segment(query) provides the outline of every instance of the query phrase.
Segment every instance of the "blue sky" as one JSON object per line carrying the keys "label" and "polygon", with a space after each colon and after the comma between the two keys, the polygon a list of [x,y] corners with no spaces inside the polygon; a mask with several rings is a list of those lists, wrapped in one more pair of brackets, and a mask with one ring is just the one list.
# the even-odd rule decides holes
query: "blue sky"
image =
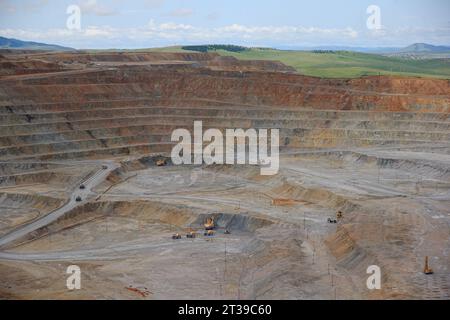
{"label": "blue sky", "polygon": [[[416,42],[450,45],[450,1],[446,0],[317,0],[311,1],[289,0],[230,0],[224,1],[202,0],[20,0],[0,0],[0,36],[53,43],[80,48],[132,48],[187,44],[228,43],[255,46],[285,47],[328,46],[334,45],[375,47],[380,46],[404,46]],[[69,30],[65,24],[69,16],[66,12],[68,5],[77,5],[81,11],[81,30]],[[380,9],[381,26],[376,30],[367,28],[366,22],[370,15],[366,11],[369,5],[377,5]]]}

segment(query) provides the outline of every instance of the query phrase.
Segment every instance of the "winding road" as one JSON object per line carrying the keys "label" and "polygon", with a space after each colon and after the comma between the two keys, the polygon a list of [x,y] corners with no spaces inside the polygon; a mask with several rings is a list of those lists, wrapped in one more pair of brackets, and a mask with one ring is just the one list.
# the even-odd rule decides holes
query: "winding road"
{"label": "winding road", "polygon": [[[84,181],[80,182],[85,186],[85,189],[76,188],[71,195],[69,200],[61,207],[42,217],[11,232],[0,238],[0,247],[3,247],[27,235],[28,234],[53,222],[71,210],[88,202],[93,189],[106,179],[107,176],[114,170],[120,166],[112,161],[107,162],[103,161],[99,170]],[[76,163],[80,165],[88,164],[92,164],[94,161],[81,161]],[[82,201],[76,201],[76,197],[81,197]],[[99,163],[97,160],[93,163]]]}

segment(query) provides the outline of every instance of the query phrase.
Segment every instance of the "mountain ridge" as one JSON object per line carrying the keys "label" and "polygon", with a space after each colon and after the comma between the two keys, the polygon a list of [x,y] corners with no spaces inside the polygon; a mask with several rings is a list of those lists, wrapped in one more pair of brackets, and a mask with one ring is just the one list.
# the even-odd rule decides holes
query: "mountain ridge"
{"label": "mountain ridge", "polygon": [[0,49],[26,50],[37,50],[60,51],[71,51],[75,50],[75,49],[58,45],[52,44],[41,43],[32,41],[25,41],[12,38],[8,38],[0,36]]}

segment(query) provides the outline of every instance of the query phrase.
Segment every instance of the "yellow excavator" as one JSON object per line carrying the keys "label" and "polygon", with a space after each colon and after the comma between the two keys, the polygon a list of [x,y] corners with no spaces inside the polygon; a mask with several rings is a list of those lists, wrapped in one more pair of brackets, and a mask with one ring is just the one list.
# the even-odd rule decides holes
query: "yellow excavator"
{"label": "yellow excavator", "polygon": [[215,228],[214,219],[214,218],[210,217],[212,218],[207,218],[205,224],[204,223],[205,230],[213,230]]}
{"label": "yellow excavator", "polygon": [[166,161],[167,160],[161,159],[156,161],[156,166],[161,167],[161,166],[165,166],[167,164]]}
{"label": "yellow excavator", "polygon": [[208,230],[204,232],[204,236],[209,237],[215,236],[213,235],[215,234],[213,230]]}
{"label": "yellow excavator", "polygon": [[425,259],[424,273],[424,274],[429,275],[433,274],[434,273],[432,269],[429,267],[428,256],[426,256]]}
{"label": "yellow excavator", "polygon": [[192,239],[196,238],[196,234],[197,235],[195,231],[190,231],[186,236],[187,238]]}

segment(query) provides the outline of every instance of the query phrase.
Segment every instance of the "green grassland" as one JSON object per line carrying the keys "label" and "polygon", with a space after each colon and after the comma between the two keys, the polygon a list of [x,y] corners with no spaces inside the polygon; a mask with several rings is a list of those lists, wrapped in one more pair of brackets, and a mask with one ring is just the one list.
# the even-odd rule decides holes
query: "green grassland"
{"label": "green grassland", "polygon": [[[226,56],[233,56],[239,59],[248,60],[278,60],[289,66],[294,67],[299,73],[312,76],[332,78],[352,78],[370,75],[397,75],[423,77],[433,77],[450,79],[450,59],[442,59],[416,60],[382,56],[383,55],[370,54],[347,51],[320,52],[280,50],[261,48],[251,48],[239,52],[224,50],[208,50],[208,52],[214,52]],[[151,49],[151,51],[166,52],[191,52],[188,50],[183,50],[182,47],[168,47],[164,48]]]}

